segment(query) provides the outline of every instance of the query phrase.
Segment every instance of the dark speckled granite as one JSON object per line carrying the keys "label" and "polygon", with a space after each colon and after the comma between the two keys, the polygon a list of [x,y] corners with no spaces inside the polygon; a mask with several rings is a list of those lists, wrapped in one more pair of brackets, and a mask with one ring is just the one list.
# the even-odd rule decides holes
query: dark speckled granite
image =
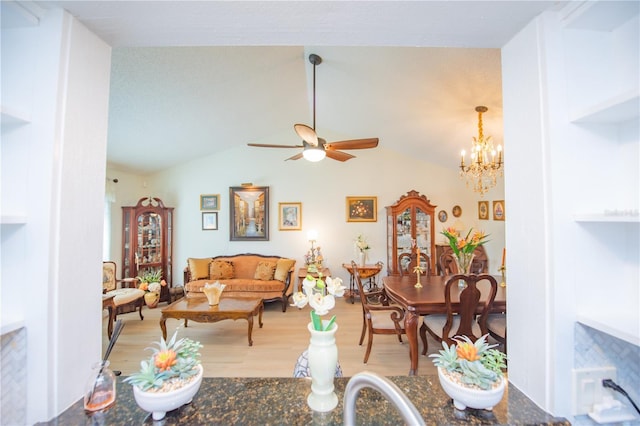
{"label": "dark speckled granite", "polygon": [[[118,378],[116,405],[104,412],[86,415],[81,400],[52,421],[42,424],[53,425],[206,425],[342,425],[342,399],[348,378],[335,379],[336,392],[340,403],[332,412],[322,415],[313,412],[307,407],[306,398],[310,391],[310,380],[291,378],[204,378],[200,389],[191,403],[171,412],[161,421],[153,422],[150,415],[139,408],[134,399],[131,387]],[[441,389],[437,376],[398,376],[389,378],[405,393],[418,409],[428,425],[489,424],[532,425],[570,425],[569,421],[548,415],[534,404],[516,388],[510,385],[502,400],[492,411],[474,410],[459,411],[454,408],[452,402]],[[365,425],[400,425],[403,421],[394,408],[375,390],[363,389],[357,401],[357,423]]]}

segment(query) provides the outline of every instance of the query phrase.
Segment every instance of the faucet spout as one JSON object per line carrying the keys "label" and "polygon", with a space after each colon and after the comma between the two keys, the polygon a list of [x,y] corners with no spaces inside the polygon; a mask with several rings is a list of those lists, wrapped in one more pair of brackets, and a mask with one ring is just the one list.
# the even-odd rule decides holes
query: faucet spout
{"label": "faucet spout", "polygon": [[352,376],[347,384],[344,395],[343,402],[343,421],[344,425],[349,426],[355,425],[356,405],[356,400],[361,389],[368,387],[375,389],[397,408],[405,423],[409,425],[424,426],[425,422],[414,405],[402,391],[392,382],[388,379],[373,372],[365,371]]}

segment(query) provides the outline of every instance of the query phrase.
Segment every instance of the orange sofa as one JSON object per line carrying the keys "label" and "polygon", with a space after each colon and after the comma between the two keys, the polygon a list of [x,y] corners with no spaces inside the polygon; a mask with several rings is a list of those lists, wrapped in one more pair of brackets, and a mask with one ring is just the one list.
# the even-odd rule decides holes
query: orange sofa
{"label": "orange sofa", "polygon": [[206,283],[213,283],[217,281],[226,285],[221,297],[254,297],[263,299],[265,302],[278,301],[282,302],[282,311],[286,312],[289,297],[293,291],[293,274],[295,266],[295,260],[276,256],[268,256],[257,254],[238,254],[229,256],[220,256],[209,258],[189,258],[184,273],[184,286],[187,297],[204,297],[203,288]]}

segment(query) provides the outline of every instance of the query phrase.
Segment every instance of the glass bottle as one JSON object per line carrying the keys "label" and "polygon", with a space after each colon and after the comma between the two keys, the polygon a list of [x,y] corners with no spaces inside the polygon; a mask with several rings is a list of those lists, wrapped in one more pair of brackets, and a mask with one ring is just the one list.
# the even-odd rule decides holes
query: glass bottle
{"label": "glass bottle", "polygon": [[109,361],[99,361],[92,366],[92,372],[86,383],[84,398],[84,406],[85,410],[91,412],[103,410],[113,405],[116,399],[116,381],[114,373],[109,368]]}

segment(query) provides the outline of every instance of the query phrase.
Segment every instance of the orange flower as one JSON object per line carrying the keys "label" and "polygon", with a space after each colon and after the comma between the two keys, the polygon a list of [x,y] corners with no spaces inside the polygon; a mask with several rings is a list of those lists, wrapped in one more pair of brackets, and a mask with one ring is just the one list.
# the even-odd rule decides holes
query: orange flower
{"label": "orange flower", "polygon": [[463,249],[467,244],[467,241],[462,238],[458,238],[457,242],[457,246],[459,249]]}
{"label": "orange flower", "polygon": [[139,289],[144,290],[142,291],[147,291],[148,289],[148,283],[144,282],[140,284]]}
{"label": "orange flower", "polygon": [[166,280],[162,279],[164,280],[161,280],[160,284],[162,285],[160,286],[166,286],[167,284]]}
{"label": "orange flower", "polygon": [[155,366],[161,370],[161,371],[165,371],[169,370],[172,366],[176,364],[177,360],[176,359],[176,353],[172,350],[167,350],[165,351],[161,351],[156,354],[155,359]]}
{"label": "orange flower", "polygon": [[465,359],[469,361],[475,361],[480,359],[477,353],[477,348],[472,344],[465,342],[458,344],[456,351],[459,358]]}
{"label": "orange flower", "polygon": [[448,227],[446,230],[447,233],[454,237],[458,237],[459,235],[458,230],[454,227]]}

